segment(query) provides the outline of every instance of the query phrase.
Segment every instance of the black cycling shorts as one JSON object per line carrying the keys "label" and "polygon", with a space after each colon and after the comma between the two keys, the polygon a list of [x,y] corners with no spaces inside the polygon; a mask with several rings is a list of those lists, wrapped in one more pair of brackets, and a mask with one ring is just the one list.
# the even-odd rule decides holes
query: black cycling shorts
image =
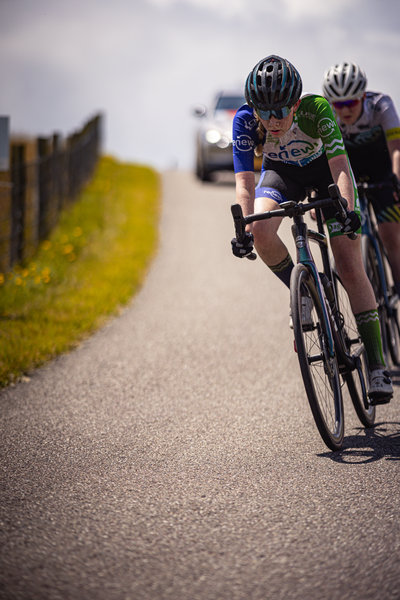
{"label": "black cycling shorts", "polygon": [[[400,222],[400,205],[395,200],[393,194],[392,189],[380,189],[368,191],[367,193],[373,207],[378,223],[395,222]],[[386,172],[383,176],[375,177],[357,177],[357,180],[365,180],[369,183],[383,183],[391,185],[390,178],[392,175],[392,170]]]}
{"label": "black cycling shorts", "polygon": [[[304,200],[307,188],[312,188],[316,190],[319,199],[329,198],[328,186],[334,183],[326,156],[324,153],[323,155],[303,167],[264,159],[263,168],[256,190],[256,197],[268,196],[280,203],[286,200],[292,200],[298,202]],[[330,237],[338,235],[341,235],[341,228],[335,217],[337,211],[334,206],[322,209],[323,215],[328,227]],[[359,214],[358,207],[355,211]],[[276,190],[278,194],[274,193]]]}

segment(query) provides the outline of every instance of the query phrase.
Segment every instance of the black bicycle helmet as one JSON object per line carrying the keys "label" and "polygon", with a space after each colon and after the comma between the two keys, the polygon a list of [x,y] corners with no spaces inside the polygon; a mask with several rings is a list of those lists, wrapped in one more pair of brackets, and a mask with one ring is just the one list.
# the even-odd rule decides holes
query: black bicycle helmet
{"label": "black bicycle helmet", "polygon": [[365,73],[357,64],[350,62],[344,62],[331,67],[324,73],[323,89],[323,93],[326,99],[330,102],[337,102],[362,98],[364,94],[367,84],[367,79]]}
{"label": "black bicycle helmet", "polygon": [[262,111],[275,110],[281,109],[285,107],[292,108],[301,96],[302,88],[302,81],[298,72],[292,64],[287,60],[275,55],[270,55],[259,62],[248,75],[245,86],[245,93],[246,101],[249,106]]}

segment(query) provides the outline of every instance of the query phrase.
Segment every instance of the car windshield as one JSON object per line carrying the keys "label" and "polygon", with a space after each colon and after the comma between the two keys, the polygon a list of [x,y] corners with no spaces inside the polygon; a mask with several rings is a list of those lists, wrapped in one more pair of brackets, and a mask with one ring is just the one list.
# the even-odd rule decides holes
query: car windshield
{"label": "car windshield", "polygon": [[218,100],[216,105],[215,110],[236,110],[240,108],[246,101],[244,96],[221,96]]}

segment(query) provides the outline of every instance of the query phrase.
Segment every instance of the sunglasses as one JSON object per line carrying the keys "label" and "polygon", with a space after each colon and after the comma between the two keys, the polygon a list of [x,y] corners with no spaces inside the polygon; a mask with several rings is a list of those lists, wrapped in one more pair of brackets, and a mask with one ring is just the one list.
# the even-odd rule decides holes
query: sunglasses
{"label": "sunglasses", "polygon": [[255,109],[256,114],[262,119],[268,121],[272,115],[277,119],[280,120],[285,118],[290,114],[291,108],[287,107],[283,107],[282,109],[274,110],[270,110],[264,111],[257,109]]}
{"label": "sunglasses", "polygon": [[362,100],[358,99],[352,99],[354,100],[341,101],[337,102],[333,102],[333,105],[335,109],[339,109],[339,110],[345,107],[352,108],[356,106]]}

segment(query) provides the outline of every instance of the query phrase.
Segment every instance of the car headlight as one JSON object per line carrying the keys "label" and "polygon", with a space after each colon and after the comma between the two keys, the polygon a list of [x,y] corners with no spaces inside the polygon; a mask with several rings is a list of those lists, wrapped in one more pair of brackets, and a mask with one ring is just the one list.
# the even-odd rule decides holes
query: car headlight
{"label": "car headlight", "polygon": [[220,137],[222,138],[217,142],[217,146],[221,148],[222,149],[226,148],[229,146],[230,142],[229,138],[225,135]]}
{"label": "car headlight", "polygon": [[220,141],[221,137],[221,136],[220,132],[214,129],[209,129],[205,134],[205,140],[211,144],[215,144]]}

